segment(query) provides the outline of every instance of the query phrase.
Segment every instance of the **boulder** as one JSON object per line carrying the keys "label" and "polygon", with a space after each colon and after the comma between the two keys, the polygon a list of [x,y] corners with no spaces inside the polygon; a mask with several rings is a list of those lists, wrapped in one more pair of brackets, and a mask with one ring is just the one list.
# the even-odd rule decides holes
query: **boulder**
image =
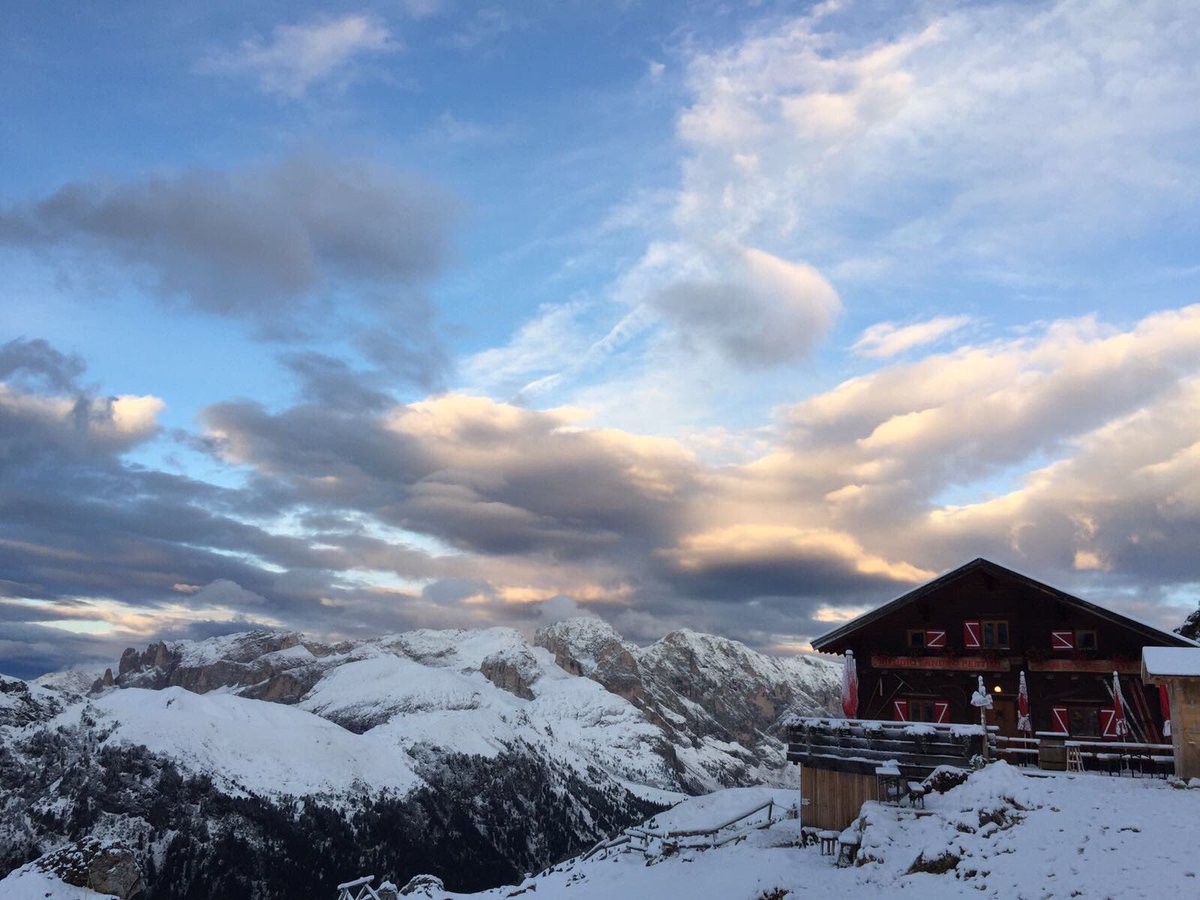
{"label": "boulder", "polygon": [[125,900],[142,897],[145,891],[140,871],[133,853],[118,842],[103,842],[93,837],[89,837],[47,854],[36,861],[34,867],[71,885],[88,889]]}
{"label": "boulder", "polygon": [[427,874],[421,874],[413,877],[399,892],[400,896],[431,897],[439,895],[445,891],[443,880],[436,876]]}

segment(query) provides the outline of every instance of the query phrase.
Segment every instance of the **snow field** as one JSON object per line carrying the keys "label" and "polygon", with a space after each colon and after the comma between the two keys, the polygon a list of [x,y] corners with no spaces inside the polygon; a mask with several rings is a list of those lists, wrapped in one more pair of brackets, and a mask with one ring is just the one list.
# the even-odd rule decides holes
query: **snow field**
{"label": "snow field", "polygon": [[[1036,778],[998,762],[943,795],[929,795],[925,812],[867,803],[859,822],[861,845],[859,865],[838,869],[814,847],[798,848],[799,822],[787,819],[768,830],[751,831],[743,841],[714,850],[686,851],[648,863],[640,853],[620,853],[566,862],[520,885],[540,900],[601,900],[618,897],[670,900],[759,900],[766,891],[781,889],[790,897],[829,897],[1000,898],[1019,900],[1078,897],[1123,900],[1200,897],[1200,861],[1194,851],[1200,819],[1200,791],[1175,788],[1161,780],[1118,778],[1092,774]],[[735,789],[687,800],[652,820],[660,830],[709,829],[773,793],[782,803],[795,802],[796,792],[765,789]],[[447,895],[459,900],[508,897],[512,886],[473,895]]]}

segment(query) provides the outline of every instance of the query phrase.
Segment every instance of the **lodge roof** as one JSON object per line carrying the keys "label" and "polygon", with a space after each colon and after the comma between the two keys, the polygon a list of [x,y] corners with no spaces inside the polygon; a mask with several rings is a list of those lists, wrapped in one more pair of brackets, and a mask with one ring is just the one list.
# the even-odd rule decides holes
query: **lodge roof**
{"label": "lodge roof", "polygon": [[1135,631],[1153,639],[1156,644],[1192,648],[1199,646],[1196,642],[1175,633],[1159,629],[1077,597],[986,559],[977,558],[813,640],[812,645],[817,651],[823,651],[829,646],[846,638],[861,628],[913,603],[961,578],[976,572],[982,572],[1018,583],[1032,591],[1044,593],[1050,598],[1082,609],[1121,627]]}

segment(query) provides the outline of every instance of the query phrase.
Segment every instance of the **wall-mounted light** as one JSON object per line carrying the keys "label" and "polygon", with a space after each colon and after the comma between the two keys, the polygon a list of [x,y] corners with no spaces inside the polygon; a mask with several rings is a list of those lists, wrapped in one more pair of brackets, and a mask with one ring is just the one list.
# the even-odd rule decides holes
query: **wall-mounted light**
{"label": "wall-mounted light", "polygon": [[996,685],[993,689],[994,693],[1000,694],[1001,690],[1001,686],[1000,685]]}

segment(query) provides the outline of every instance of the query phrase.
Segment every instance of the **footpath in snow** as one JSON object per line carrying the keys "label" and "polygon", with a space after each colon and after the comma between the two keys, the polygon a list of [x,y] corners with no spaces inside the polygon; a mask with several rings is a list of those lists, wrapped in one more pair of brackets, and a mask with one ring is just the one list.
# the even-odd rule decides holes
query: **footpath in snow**
{"label": "footpath in snow", "polygon": [[[1174,787],[1162,780],[1122,778],[1091,774],[1046,778],[1032,777],[1004,763],[995,763],[944,794],[930,794],[924,812],[868,803],[855,827],[862,843],[857,865],[839,869],[815,847],[800,847],[800,825],[795,819],[780,821],[767,830],[748,829],[739,840],[713,850],[684,849],[664,857],[616,850],[566,862],[516,885],[467,896],[430,888],[425,897],[458,899],[523,897],[532,900],[606,900],[616,897],[670,900],[756,900],[789,896],[971,898],[1169,898],[1200,897],[1200,861],[1195,850],[1200,818],[1200,791]],[[783,806],[795,803],[796,792],[765,788],[732,790],[687,800],[645,824],[649,831],[701,830],[713,827],[773,796]]]}

